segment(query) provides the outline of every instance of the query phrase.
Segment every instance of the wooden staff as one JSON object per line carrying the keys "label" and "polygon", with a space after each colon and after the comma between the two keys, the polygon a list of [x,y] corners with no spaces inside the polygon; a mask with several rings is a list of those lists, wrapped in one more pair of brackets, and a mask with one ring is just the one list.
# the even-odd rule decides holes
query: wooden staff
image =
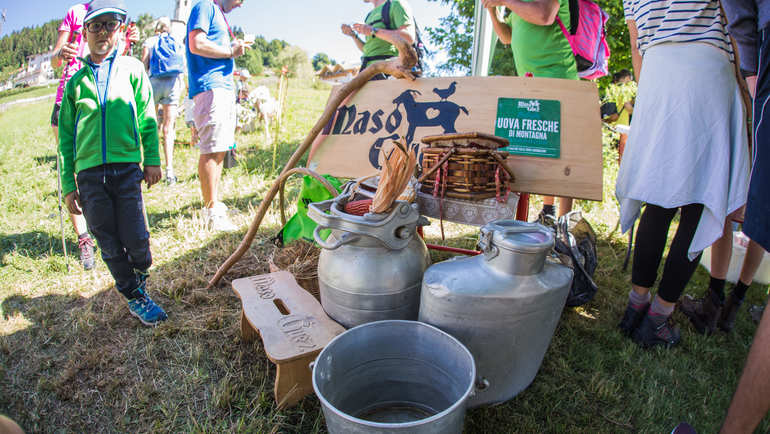
{"label": "wooden staff", "polygon": [[207,290],[215,286],[228,270],[247,252],[272,201],[275,197],[283,181],[287,178],[318,135],[332,118],[341,103],[348,97],[360,89],[374,76],[381,73],[387,74],[397,78],[403,78],[412,81],[416,79],[410,70],[417,64],[417,54],[411,44],[398,35],[394,35],[394,45],[398,50],[399,54],[397,58],[373,63],[367,67],[349,82],[344,85],[336,92],[332,94],[323,113],[300,146],[292,155],[277,179],[265,195],[247,232],[237,249],[219,268],[207,286]]}

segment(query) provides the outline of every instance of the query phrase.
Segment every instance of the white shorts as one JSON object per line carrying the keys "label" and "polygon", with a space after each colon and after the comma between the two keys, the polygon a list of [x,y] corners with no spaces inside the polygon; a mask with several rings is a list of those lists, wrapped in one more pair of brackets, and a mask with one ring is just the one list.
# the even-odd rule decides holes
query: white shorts
{"label": "white shorts", "polygon": [[200,140],[200,153],[205,154],[225,152],[234,147],[235,143],[235,130],[236,124],[235,105],[235,95],[233,90],[219,88],[215,88],[193,96],[194,104],[193,113],[194,121]]}

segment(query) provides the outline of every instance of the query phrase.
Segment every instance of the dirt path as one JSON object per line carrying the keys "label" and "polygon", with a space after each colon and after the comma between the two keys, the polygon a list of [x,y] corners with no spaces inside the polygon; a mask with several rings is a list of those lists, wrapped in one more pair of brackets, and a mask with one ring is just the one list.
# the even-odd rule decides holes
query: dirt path
{"label": "dirt path", "polygon": [[27,98],[0,104],[0,112],[4,111],[8,108],[14,105],[30,103],[52,98],[55,98],[56,92],[50,94],[31,98]]}

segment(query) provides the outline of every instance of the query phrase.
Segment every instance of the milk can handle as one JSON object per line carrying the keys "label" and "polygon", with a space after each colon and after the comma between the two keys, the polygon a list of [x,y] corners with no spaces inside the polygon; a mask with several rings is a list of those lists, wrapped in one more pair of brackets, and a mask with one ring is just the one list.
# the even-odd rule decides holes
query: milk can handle
{"label": "milk can handle", "polygon": [[346,244],[359,240],[360,236],[347,232],[343,233],[339,240],[333,243],[330,243],[324,240],[323,239],[320,234],[320,231],[328,228],[318,225],[315,229],[313,234],[315,242],[322,248],[329,250],[334,250]]}

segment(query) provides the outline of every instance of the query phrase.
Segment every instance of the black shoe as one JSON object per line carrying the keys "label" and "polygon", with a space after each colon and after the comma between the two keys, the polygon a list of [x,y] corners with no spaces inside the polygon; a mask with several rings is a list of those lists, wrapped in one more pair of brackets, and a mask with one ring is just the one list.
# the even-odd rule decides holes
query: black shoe
{"label": "black shoe", "polygon": [[717,321],[721,318],[723,304],[718,295],[710,289],[703,298],[695,299],[688,295],[682,298],[678,304],[678,308],[684,315],[688,317],[698,333],[709,335],[715,331],[717,326]]}
{"label": "black shoe", "polygon": [[634,331],[639,325],[648,311],[650,304],[646,303],[643,307],[636,309],[629,304],[626,309],[622,318],[618,326],[623,334],[630,337]]}
{"label": "black shoe", "polygon": [[652,319],[648,313],[633,333],[632,338],[635,342],[644,348],[649,348],[657,345],[661,345],[667,348],[674,346],[680,342],[681,338],[679,329],[671,324],[671,318]]}

